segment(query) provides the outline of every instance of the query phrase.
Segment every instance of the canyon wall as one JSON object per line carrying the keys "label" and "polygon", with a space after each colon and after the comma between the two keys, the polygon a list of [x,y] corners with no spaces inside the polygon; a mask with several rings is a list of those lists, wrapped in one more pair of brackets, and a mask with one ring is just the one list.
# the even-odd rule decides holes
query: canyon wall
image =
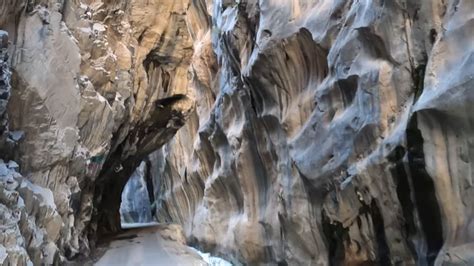
{"label": "canyon wall", "polygon": [[474,238],[473,177],[471,162],[474,158],[472,108],[474,77],[474,3],[470,0],[213,0],[7,0],[0,2],[0,160],[0,229],[7,233],[0,238],[0,262],[5,264],[60,263],[88,255],[99,236],[120,230],[120,204],[123,187],[143,160],[153,179],[152,207],[159,221],[182,224],[189,242],[238,263],[294,265],[457,265],[474,263],[473,242]]}
{"label": "canyon wall", "polygon": [[8,33],[0,30],[0,233],[0,265],[24,265],[33,261],[51,264],[58,261],[58,248],[56,244],[58,240],[62,222],[56,208],[52,191],[31,183],[18,172],[19,166],[16,162],[11,160],[23,132],[9,131],[9,117],[6,109],[11,93],[11,70],[8,62],[9,58],[8,48],[9,38]]}
{"label": "canyon wall", "polygon": [[[145,157],[171,139],[194,109],[194,91],[188,80],[188,70],[193,54],[193,42],[186,24],[188,1],[164,0],[109,1],[91,0],[9,0],[0,2],[1,56],[2,71],[8,71],[8,78],[0,80],[0,141],[7,152],[2,152],[1,174],[17,182],[23,179],[16,171],[20,172],[32,185],[45,190],[46,199],[38,196],[36,205],[45,207],[29,207],[25,198],[27,214],[37,218],[28,221],[41,228],[48,226],[42,220],[54,214],[54,232],[33,235],[15,231],[16,245],[10,236],[6,240],[0,239],[0,260],[16,265],[23,265],[31,261],[35,264],[61,262],[89,255],[100,235],[117,232],[120,228],[120,205],[122,189],[129,178]],[[4,205],[13,210],[19,205],[23,214],[19,196],[14,196],[11,207],[1,201],[2,227],[15,223]],[[50,252],[37,253],[36,249],[52,245],[56,248]],[[19,255],[13,251],[15,247],[27,249]],[[11,92],[4,93],[5,83],[11,84]],[[8,189],[7,195],[15,193],[16,185]],[[8,99],[8,125],[4,115]],[[3,129],[9,127],[11,134]],[[10,56],[4,60],[5,53]]]}
{"label": "canyon wall", "polygon": [[197,111],[169,144],[151,156],[154,170],[157,216],[161,222],[176,222],[182,224],[190,241],[206,250],[211,250],[235,262],[293,265],[433,265],[461,265],[474,263],[473,243],[472,166],[472,90],[474,83],[474,1],[336,1],[330,0],[310,1],[246,0],[235,1],[194,1],[212,20],[207,36],[195,45],[195,65],[204,66],[197,69]]}

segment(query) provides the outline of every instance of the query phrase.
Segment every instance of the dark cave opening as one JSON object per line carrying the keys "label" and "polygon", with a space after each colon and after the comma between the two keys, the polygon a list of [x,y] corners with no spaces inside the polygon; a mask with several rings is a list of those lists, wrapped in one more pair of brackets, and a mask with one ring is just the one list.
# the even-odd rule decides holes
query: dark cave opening
{"label": "dark cave opening", "polygon": [[[130,159],[120,164],[120,162],[112,163],[108,160],[105,164],[99,179],[96,182],[94,197],[94,209],[90,226],[89,239],[92,241],[96,241],[104,237],[117,234],[121,231],[121,221],[120,208],[123,190],[133,173],[140,163]],[[110,164],[114,165],[113,168]]]}
{"label": "dark cave opening", "polygon": [[[94,206],[91,221],[89,225],[87,234],[93,250],[98,242],[102,238],[106,239],[122,231],[121,222],[120,208],[123,190],[133,173],[148,156],[150,154],[160,148],[173,138],[179,128],[181,128],[186,118],[180,109],[175,109],[182,103],[189,100],[186,96],[176,95],[171,97],[160,99],[155,102],[156,108],[151,113],[149,118],[131,130],[129,132],[125,139],[119,139],[114,135],[115,141],[119,142],[116,147],[103,162],[102,169],[94,183],[94,195],[93,202]],[[145,193],[149,194],[151,190]],[[134,147],[131,152],[131,147]]]}
{"label": "dark cave opening", "polygon": [[[429,265],[433,265],[436,258],[443,244],[443,235],[440,208],[437,201],[435,188],[433,180],[426,170],[424,150],[423,149],[423,138],[417,124],[417,114],[415,113],[409,122],[406,132],[407,142],[407,149],[399,146],[387,157],[393,164],[390,168],[395,183],[397,187],[396,190],[401,207],[404,219],[405,232],[404,238],[414,257],[418,262],[423,261]],[[416,250],[418,235],[421,234],[427,246],[427,250]]]}

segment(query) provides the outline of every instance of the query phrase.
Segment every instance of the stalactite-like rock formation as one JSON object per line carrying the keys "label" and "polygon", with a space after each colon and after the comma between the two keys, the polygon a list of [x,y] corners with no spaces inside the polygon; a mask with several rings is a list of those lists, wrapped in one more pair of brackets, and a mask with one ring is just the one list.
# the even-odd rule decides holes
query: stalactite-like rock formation
{"label": "stalactite-like rock formation", "polygon": [[7,0],[0,2],[0,122],[0,226],[9,232],[0,238],[0,263],[18,264],[63,262],[89,253],[99,235],[119,231],[121,191],[140,163],[147,161],[147,172],[153,176],[153,206],[160,221],[182,224],[188,241],[236,262],[250,264],[311,265],[457,265],[474,263],[472,160],[472,93],[474,69],[474,3],[470,0],[395,1],[276,0]]}

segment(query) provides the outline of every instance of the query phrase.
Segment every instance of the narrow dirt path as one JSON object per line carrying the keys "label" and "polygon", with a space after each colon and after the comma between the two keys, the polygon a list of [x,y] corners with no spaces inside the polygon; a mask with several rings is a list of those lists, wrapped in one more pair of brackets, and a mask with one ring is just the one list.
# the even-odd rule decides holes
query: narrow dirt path
{"label": "narrow dirt path", "polygon": [[186,266],[203,266],[207,264],[196,252],[187,247],[175,233],[168,228],[160,226],[150,226],[150,227],[131,229],[118,236],[111,243],[108,249],[105,253],[94,265],[101,266],[126,266],[130,265],[137,266],[141,265]]}

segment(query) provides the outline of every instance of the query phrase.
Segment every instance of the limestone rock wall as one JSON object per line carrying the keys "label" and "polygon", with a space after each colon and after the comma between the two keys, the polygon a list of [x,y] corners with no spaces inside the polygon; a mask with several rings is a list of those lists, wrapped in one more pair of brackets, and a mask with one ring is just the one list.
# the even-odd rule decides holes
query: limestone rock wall
{"label": "limestone rock wall", "polygon": [[10,82],[11,78],[11,74],[10,67],[8,63],[9,56],[8,49],[8,33],[5,31],[0,31],[0,150],[3,154],[7,153],[9,147],[13,148],[11,144],[9,133],[9,127],[8,120],[7,107],[11,92],[11,86]]}
{"label": "limestone rock wall", "polygon": [[[9,0],[0,2],[0,28],[9,33],[9,60],[0,60],[1,64],[11,68],[11,92],[4,93],[4,80],[0,78],[0,141],[7,142],[11,136],[18,141],[18,147],[9,149],[8,159],[14,159],[20,166],[18,171],[34,185],[53,191],[55,210],[62,220],[59,233],[52,241],[58,248],[55,256],[62,262],[82,256],[86,257],[100,234],[114,232],[120,228],[119,209],[122,189],[142,159],[168,141],[182,125],[194,108],[194,91],[188,84],[188,68],[193,56],[192,39],[185,24],[188,1],[164,0],[105,1],[99,0]],[[9,97],[8,110],[10,134],[4,133],[5,96]],[[41,263],[42,259],[33,258],[28,252],[33,263]],[[2,50],[4,40],[2,31],[0,37]],[[24,248],[36,245],[26,242]]]}
{"label": "limestone rock wall", "polygon": [[408,264],[431,265],[473,263],[472,153],[472,114],[474,3],[470,0],[365,0],[63,0],[5,0],[0,3],[0,143],[2,178],[17,185],[0,191],[0,196],[18,195],[13,201],[0,201],[1,227],[19,219],[29,226],[8,226],[8,239],[0,241],[0,261],[15,264],[61,262],[87,255],[100,234],[116,232],[120,226],[119,209],[123,187],[143,160],[149,161],[147,168],[155,177],[152,204],[160,221],[181,223],[190,242],[237,262],[250,264],[313,265]]}
{"label": "limestone rock wall", "polygon": [[60,230],[64,225],[55,205],[52,191],[48,189],[33,184],[18,173],[18,165],[13,161],[5,162],[0,159],[0,228],[1,232],[0,243],[0,263],[3,265],[37,265],[42,263],[50,265],[61,262],[60,253],[57,243],[60,237]]}
{"label": "limestone rock wall", "polygon": [[19,165],[14,161],[10,160],[17,148],[18,142],[23,136],[22,132],[9,131],[9,117],[6,108],[11,94],[11,71],[9,63],[9,37],[7,32],[0,30],[0,233],[0,265],[28,265],[44,263],[51,264],[60,262],[59,250],[56,244],[60,236],[60,231],[63,226],[63,222],[55,204],[52,191],[32,183],[18,173]]}
{"label": "limestone rock wall", "polygon": [[474,4],[470,0],[442,1],[337,1],[329,0],[307,1],[248,0],[236,1],[194,1],[189,16],[202,18],[201,35],[196,35],[193,69],[197,79],[197,110],[172,141],[151,157],[155,174],[155,196],[159,221],[182,223],[189,241],[237,262],[291,265],[411,265],[460,265],[473,262],[472,208],[472,113],[471,109],[474,68]]}

